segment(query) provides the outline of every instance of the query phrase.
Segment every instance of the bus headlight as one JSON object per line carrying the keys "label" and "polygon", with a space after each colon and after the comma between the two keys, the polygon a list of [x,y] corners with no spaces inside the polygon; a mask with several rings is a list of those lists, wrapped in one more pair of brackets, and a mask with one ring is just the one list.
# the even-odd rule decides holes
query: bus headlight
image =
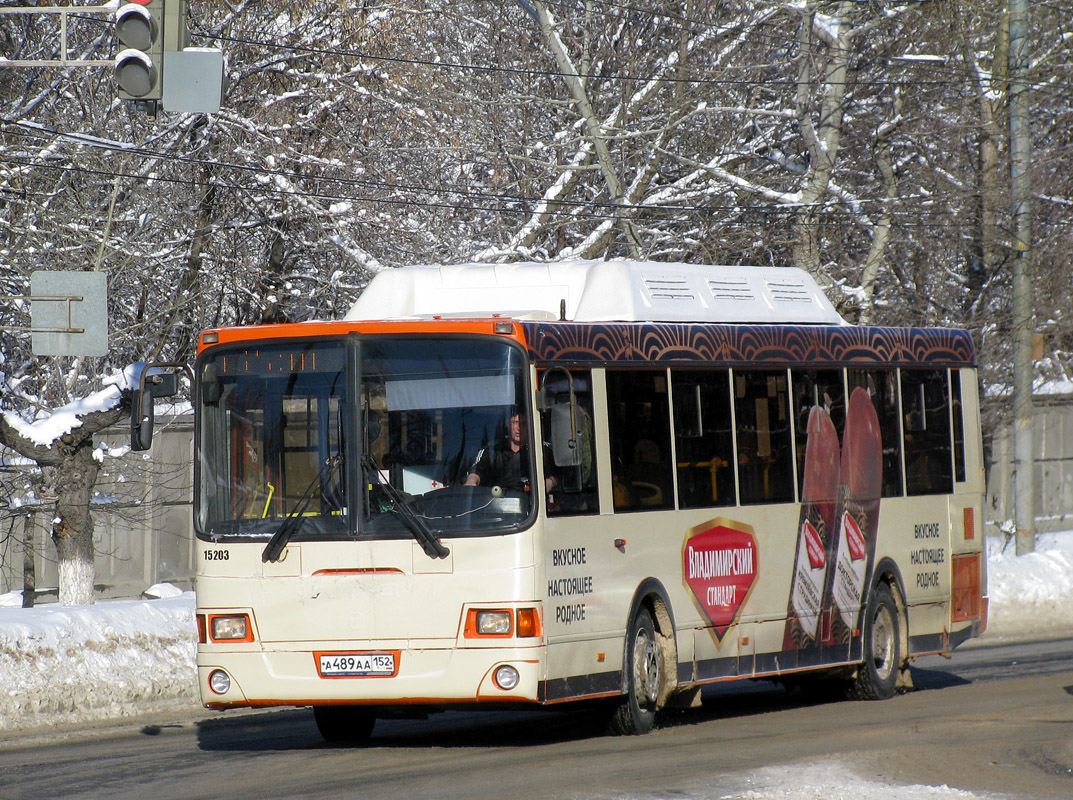
{"label": "bus headlight", "polygon": [[253,641],[252,632],[248,616],[244,614],[237,615],[210,616],[210,636],[213,641]]}
{"label": "bus headlight", "polygon": [[478,611],[477,616],[477,630],[480,635],[509,635],[512,630],[512,616],[510,611]]}
{"label": "bus headlight", "polygon": [[472,609],[468,612],[465,629],[466,638],[488,636],[509,637],[513,632],[513,612],[505,609],[490,610],[482,609]]}
{"label": "bus headlight", "polygon": [[227,673],[222,670],[217,669],[210,673],[208,680],[209,687],[215,693],[221,695],[225,694],[230,690],[231,684],[231,680]]}
{"label": "bus headlight", "polygon": [[506,691],[510,691],[518,685],[520,678],[518,670],[512,666],[508,665],[502,665],[495,670],[494,675],[494,681],[499,688]]}

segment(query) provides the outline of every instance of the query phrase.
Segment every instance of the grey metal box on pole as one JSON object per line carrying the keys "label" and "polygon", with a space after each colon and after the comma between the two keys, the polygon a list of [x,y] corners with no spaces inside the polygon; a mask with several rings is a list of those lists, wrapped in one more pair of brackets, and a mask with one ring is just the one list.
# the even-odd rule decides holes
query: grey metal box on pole
{"label": "grey metal box on pole", "polygon": [[224,84],[224,57],[221,50],[214,48],[198,48],[192,47],[177,51],[164,51],[164,77],[162,103],[164,110],[170,112],[211,113],[218,112],[221,106]]}

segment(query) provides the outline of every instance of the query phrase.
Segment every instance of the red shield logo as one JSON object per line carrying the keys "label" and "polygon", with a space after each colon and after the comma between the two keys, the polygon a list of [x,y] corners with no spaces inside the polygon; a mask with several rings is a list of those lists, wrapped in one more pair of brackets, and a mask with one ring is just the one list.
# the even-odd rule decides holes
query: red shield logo
{"label": "red shield logo", "polygon": [[721,518],[692,529],[687,535],[683,547],[683,579],[693,594],[695,602],[712,627],[717,640],[721,641],[727,630],[738,618],[743,605],[756,580],[758,564],[756,540],[751,526]]}
{"label": "red shield logo", "polygon": [[823,543],[818,533],[813,525],[807,519],[803,522],[802,529],[803,536],[806,546],[810,565],[813,570],[823,568],[826,564],[826,555]]}
{"label": "red shield logo", "polygon": [[848,511],[843,514],[843,535],[846,539],[850,554],[851,559],[856,560],[860,560],[865,558],[867,554],[865,539],[857,522]]}

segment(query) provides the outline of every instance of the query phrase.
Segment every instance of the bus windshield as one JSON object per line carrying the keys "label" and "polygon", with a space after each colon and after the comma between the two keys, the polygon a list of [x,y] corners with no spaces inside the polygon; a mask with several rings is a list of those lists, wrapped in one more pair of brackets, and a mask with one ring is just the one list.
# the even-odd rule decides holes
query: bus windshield
{"label": "bus windshield", "polygon": [[424,339],[370,339],[361,341],[360,377],[362,430],[370,469],[379,471],[362,482],[364,494],[363,534],[404,530],[394,501],[381,485],[386,482],[403,494],[412,511],[436,534],[484,533],[516,527],[528,519],[532,505],[530,479],[533,472],[525,389],[526,361],[522,352],[503,341]]}
{"label": "bus windshield", "polygon": [[[348,380],[347,342],[340,340],[247,343],[213,351],[199,364],[200,400],[197,530],[206,536],[275,535],[289,516],[294,539],[413,535],[404,518],[413,513],[434,535],[484,534],[516,528],[528,520],[532,507],[529,478],[533,470],[526,405],[526,357],[507,342],[475,339],[355,338],[358,377]],[[351,402],[349,387],[359,387],[360,402]],[[363,442],[359,449],[348,437]]]}

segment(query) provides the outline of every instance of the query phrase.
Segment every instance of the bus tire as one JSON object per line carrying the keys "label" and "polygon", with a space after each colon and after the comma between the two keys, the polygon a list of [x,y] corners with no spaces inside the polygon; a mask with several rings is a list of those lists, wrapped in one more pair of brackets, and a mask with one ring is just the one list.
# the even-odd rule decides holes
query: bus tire
{"label": "bus tire", "polygon": [[628,631],[624,668],[626,691],[613,712],[608,725],[608,732],[614,735],[641,735],[649,732],[654,724],[660,690],[663,680],[663,656],[649,609],[642,606],[635,615]]}
{"label": "bus tire", "polygon": [[328,743],[347,742],[353,743],[366,741],[370,736],[376,721],[376,709],[368,706],[316,706],[313,708],[315,721],[320,734]]}
{"label": "bus tire", "polygon": [[899,674],[901,659],[900,648],[901,644],[900,617],[891,588],[885,583],[878,583],[873,590],[867,609],[862,635],[863,660],[857,671],[856,677],[847,685],[847,695],[850,699],[867,700],[879,700],[888,699],[894,695]]}

